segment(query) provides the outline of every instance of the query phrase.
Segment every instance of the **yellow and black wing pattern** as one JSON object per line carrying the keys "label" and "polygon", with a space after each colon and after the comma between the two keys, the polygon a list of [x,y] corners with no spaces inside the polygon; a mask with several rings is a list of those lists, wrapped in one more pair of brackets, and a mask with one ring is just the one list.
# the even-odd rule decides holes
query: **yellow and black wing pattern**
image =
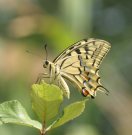
{"label": "yellow and black wing pattern", "polygon": [[98,39],[84,39],[72,45],[61,53],[56,59],[54,59],[53,63],[60,66],[60,70],[62,77],[66,78],[68,80],[76,85],[79,89],[83,96],[88,96],[95,97],[96,95],[96,91],[98,90],[103,91],[107,93],[107,91],[102,85],[100,82],[100,77],[98,73],[99,69],[99,67],[103,59],[106,55],[107,53],[110,49],[111,45],[106,41]]}

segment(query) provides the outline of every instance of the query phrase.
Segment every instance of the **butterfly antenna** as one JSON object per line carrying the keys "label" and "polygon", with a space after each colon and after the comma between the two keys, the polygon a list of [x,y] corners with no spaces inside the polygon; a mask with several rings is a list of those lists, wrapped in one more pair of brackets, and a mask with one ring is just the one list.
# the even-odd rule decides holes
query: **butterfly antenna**
{"label": "butterfly antenna", "polygon": [[45,48],[46,56],[46,61],[48,57],[47,45],[46,43],[44,47]]}
{"label": "butterfly antenna", "polygon": [[25,50],[27,51],[25,52],[38,57],[41,58],[41,56],[28,50]]}

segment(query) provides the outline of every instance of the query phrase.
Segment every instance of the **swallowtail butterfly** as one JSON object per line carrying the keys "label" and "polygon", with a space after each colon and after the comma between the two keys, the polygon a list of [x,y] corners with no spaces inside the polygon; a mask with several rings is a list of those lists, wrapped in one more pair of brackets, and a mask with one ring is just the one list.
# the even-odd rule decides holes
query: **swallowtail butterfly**
{"label": "swallowtail butterfly", "polygon": [[64,95],[66,95],[69,99],[70,93],[70,91],[67,83],[66,80],[68,80],[77,87],[84,97],[91,96],[93,99],[96,95],[97,90],[98,91],[102,91],[106,93],[107,95],[108,91],[108,90],[104,88],[100,82],[100,77],[98,73],[100,64],[107,53],[110,49],[110,45],[111,44],[106,41],[98,39],[94,39],[90,38],[91,39],[84,39],[70,46],[66,49],[59,55],[52,62],[46,59],[44,62],[43,67],[48,69],[48,73],[45,73],[38,78],[40,81],[44,79],[47,75],[49,77],[51,82],[56,82],[58,86],[60,86],[63,90]]}

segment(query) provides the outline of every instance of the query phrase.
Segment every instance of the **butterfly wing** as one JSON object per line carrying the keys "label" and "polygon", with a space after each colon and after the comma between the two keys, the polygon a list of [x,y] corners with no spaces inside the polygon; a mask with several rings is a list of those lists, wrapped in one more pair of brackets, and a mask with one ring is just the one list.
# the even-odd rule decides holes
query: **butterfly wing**
{"label": "butterfly wing", "polygon": [[111,44],[106,41],[98,39],[85,39],[83,40],[82,40],[72,45],[63,51],[59,56],[54,59],[53,63],[57,63],[62,61],[62,59],[64,60],[70,56],[78,56],[80,54],[84,54],[82,55],[86,57],[86,59],[87,59],[91,58],[95,60],[94,66],[99,66],[105,56],[109,50],[111,46],[109,45]]}
{"label": "butterfly wing", "polygon": [[60,71],[62,76],[77,85],[82,94],[85,96],[91,95],[93,98],[96,94],[97,89],[101,88],[104,90],[106,89],[101,85],[100,81],[100,77],[98,74],[98,72],[100,64],[110,48],[110,44],[107,42],[103,40],[95,39],[90,39],[88,40],[83,40],[76,43],[71,46],[64,51],[53,61],[55,65],[59,65],[60,67]]}

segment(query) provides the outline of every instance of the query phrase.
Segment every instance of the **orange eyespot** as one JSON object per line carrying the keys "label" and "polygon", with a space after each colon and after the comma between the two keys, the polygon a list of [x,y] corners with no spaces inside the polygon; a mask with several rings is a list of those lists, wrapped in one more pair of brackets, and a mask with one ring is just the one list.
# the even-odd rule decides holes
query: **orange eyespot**
{"label": "orange eyespot", "polygon": [[86,97],[90,94],[89,93],[86,89],[85,86],[83,89],[82,87],[82,94],[85,98]]}

